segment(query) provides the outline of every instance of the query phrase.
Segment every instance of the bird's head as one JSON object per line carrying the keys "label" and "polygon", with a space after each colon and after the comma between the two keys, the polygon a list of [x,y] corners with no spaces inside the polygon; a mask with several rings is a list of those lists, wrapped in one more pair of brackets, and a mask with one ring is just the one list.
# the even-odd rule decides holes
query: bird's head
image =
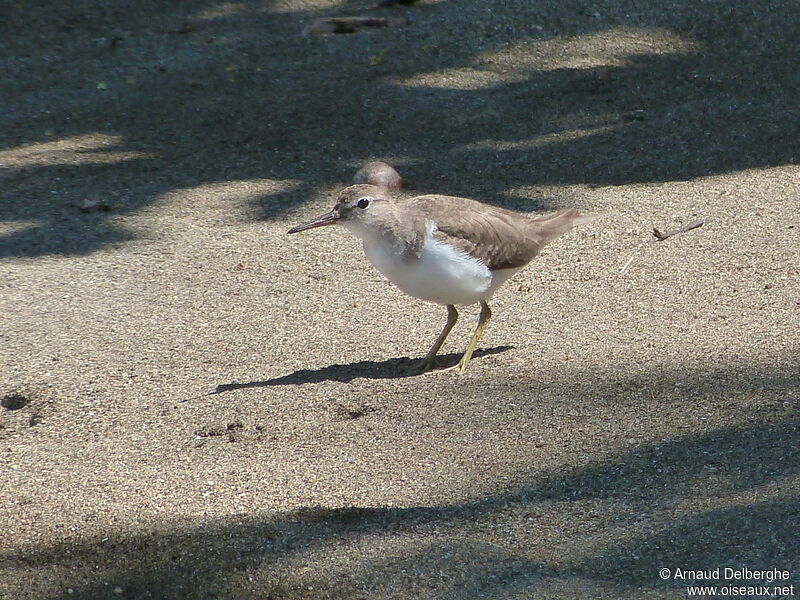
{"label": "bird's head", "polygon": [[350,186],[341,191],[333,208],[328,212],[314,219],[296,226],[289,230],[289,234],[327,225],[340,224],[344,226],[360,237],[364,237],[369,231],[378,229],[381,219],[391,204],[391,200],[382,189],[376,186],[367,184],[359,184]]}

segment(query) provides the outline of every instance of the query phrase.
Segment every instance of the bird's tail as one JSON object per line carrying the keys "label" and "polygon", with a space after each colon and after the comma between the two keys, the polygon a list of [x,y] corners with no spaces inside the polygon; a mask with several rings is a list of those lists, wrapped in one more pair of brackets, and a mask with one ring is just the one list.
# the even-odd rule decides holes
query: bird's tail
{"label": "bird's tail", "polygon": [[542,246],[549,243],[576,226],[591,222],[597,219],[599,215],[589,214],[580,214],[576,208],[571,208],[534,218],[533,224],[536,235],[540,238]]}

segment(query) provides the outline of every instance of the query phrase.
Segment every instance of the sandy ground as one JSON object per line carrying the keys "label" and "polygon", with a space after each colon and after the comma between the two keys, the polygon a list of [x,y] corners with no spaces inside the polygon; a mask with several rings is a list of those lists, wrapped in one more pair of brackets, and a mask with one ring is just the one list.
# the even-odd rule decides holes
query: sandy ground
{"label": "sandy ground", "polygon": [[[120,2],[7,2],[0,28],[0,599],[372,599],[685,598],[688,592],[674,569],[782,569],[800,596],[800,382],[798,378],[800,150],[797,2],[582,2],[422,1],[408,8],[374,8],[362,1]],[[571,206],[603,216],[557,241],[495,296],[493,321],[467,374],[409,375],[444,323],[445,309],[403,296],[369,266],[355,240],[333,229],[286,237],[290,225],[322,212],[363,161],[392,161],[418,192],[456,193],[530,212]],[[407,25],[349,35],[301,37],[315,18],[362,14],[408,18]],[[470,307],[445,345],[442,365],[455,363],[469,336],[478,310]],[[655,244],[649,231],[679,227],[699,218],[705,226]],[[765,578],[723,577],[712,585],[763,585]]]}

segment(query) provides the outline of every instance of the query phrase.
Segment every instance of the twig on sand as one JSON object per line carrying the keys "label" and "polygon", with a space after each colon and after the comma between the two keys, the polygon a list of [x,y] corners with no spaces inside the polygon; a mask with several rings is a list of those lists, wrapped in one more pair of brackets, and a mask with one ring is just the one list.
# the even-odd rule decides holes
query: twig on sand
{"label": "twig on sand", "polygon": [[[662,233],[659,229],[653,228],[652,233],[656,239],[650,241],[652,242],[663,241],[677,234],[686,232],[704,225],[704,220],[695,220],[687,225],[675,230]],[[629,258],[619,271],[622,275],[630,266],[636,257],[646,244],[634,250]]]}
{"label": "twig on sand", "polygon": [[663,241],[675,235],[689,231],[700,227],[704,224],[704,220],[695,220],[687,225],[675,230],[662,233],[659,229],[654,228],[652,233],[656,237],[656,241]]}

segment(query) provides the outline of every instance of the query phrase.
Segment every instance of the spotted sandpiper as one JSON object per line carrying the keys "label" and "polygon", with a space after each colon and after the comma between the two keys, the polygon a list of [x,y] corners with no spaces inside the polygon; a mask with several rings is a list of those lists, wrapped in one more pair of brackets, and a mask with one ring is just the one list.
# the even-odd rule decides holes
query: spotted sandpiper
{"label": "spotted sandpiper", "polygon": [[464,372],[492,314],[487,301],[502,284],[536,257],[544,246],[575,226],[593,220],[592,216],[580,215],[576,209],[568,209],[542,216],[531,216],[464,198],[440,195],[424,195],[396,201],[384,188],[368,184],[356,184],[343,189],[332,210],[314,219],[290,229],[290,234],[317,227],[339,224],[361,239],[366,256],[377,269],[406,294],[424,300],[445,305],[448,311],[447,323],[417,369],[420,373],[433,367],[438,352],[458,318],[457,305],[482,304],[477,327],[461,360],[453,367],[459,374]]}

